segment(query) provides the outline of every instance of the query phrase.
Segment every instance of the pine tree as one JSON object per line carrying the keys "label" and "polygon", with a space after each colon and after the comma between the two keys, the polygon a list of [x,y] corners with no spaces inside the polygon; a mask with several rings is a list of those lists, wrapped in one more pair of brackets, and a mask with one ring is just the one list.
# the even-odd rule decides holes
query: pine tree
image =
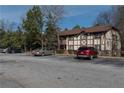
{"label": "pine tree", "polygon": [[34,6],[33,8],[28,11],[26,17],[23,21],[23,24],[22,25],[25,31],[26,39],[26,43],[28,47],[29,49],[30,47],[30,51],[33,46],[33,44],[36,44],[34,43],[39,42],[38,38],[39,39],[40,38],[41,39],[43,38],[38,36],[38,35],[43,33],[41,33],[43,26],[43,22],[44,24],[43,19],[43,15],[39,6]]}
{"label": "pine tree", "polygon": [[46,31],[45,35],[46,33],[47,44],[46,44],[48,49],[51,49],[56,50],[57,46],[57,35],[56,28],[54,27],[56,27],[54,23],[53,23],[51,19],[52,19],[50,14],[46,25],[47,29],[46,27]]}

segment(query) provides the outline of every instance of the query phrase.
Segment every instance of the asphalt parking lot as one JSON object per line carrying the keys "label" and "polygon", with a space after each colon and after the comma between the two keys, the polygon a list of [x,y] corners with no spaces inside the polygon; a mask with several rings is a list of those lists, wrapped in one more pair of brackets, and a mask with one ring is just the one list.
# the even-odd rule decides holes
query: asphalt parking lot
{"label": "asphalt parking lot", "polygon": [[59,56],[61,55],[53,56],[35,57],[26,55],[6,54],[7,55],[2,54],[1,56],[0,54],[0,87],[3,88],[33,88],[44,88],[42,87],[48,88],[46,87],[55,88],[53,87],[62,88],[71,88],[73,87],[78,88],[78,87],[82,88],[101,87],[99,88],[110,87],[124,87],[124,58],[118,58],[100,57],[98,58],[93,60],[83,59],[76,59],[75,56]]}
{"label": "asphalt parking lot", "polygon": [[111,58],[107,57],[101,57],[103,56],[96,58],[95,58],[92,60],[87,59],[85,58],[86,59],[82,58],[78,59],[74,56],[47,56],[44,58],[49,58],[57,60],[69,62],[80,63],[85,63],[92,64],[90,63],[95,64],[104,65],[109,66],[120,67],[124,67],[124,58],[115,58],[117,57],[113,58],[109,57]]}

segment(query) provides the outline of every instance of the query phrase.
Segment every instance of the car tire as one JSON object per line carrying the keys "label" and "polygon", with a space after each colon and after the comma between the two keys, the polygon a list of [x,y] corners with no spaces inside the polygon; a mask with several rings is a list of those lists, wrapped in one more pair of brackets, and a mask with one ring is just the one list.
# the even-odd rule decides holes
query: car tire
{"label": "car tire", "polygon": [[42,53],[42,56],[45,56],[45,53]]}
{"label": "car tire", "polygon": [[78,56],[75,58],[80,59],[80,57]]}

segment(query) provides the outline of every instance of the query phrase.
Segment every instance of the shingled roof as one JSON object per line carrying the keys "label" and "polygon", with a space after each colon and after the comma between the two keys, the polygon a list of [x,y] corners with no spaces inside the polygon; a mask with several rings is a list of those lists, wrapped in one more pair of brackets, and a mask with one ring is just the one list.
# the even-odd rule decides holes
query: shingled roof
{"label": "shingled roof", "polygon": [[101,32],[105,32],[110,30],[113,29],[118,30],[116,28],[110,25],[105,25],[103,26],[96,26],[88,28],[82,29],[74,29],[66,31],[64,31],[60,32],[60,36],[74,35],[79,34],[82,32],[89,33],[94,33]]}
{"label": "shingled roof", "polygon": [[84,30],[78,29],[71,29],[73,30],[68,30],[60,32],[61,37],[62,36],[69,35],[74,35],[79,34]]}
{"label": "shingled roof", "polygon": [[103,32],[108,31],[112,29],[116,29],[117,30],[116,28],[110,25],[101,25],[103,26],[98,26],[87,28],[84,30],[86,33],[90,33],[99,32]]}

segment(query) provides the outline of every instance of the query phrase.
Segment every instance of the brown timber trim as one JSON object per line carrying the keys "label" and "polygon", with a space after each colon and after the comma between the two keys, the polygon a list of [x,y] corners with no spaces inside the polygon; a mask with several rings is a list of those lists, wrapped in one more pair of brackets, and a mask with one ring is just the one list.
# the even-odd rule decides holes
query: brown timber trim
{"label": "brown timber trim", "polygon": [[94,39],[95,37],[93,33],[93,47],[95,47],[94,43]]}
{"label": "brown timber trim", "polygon": [[74,49],[74,37],[76,36],[73,36],[73,51]]}
{"label": "brown timber trim", "polygon": [[101,41],[102,35],[103,34],[100,34],[100,52],[102,49],[101,50],[102,47]]}
{"label": "brown timber trim", "polygon": [[80,35],[80,47],[81,45],[82,33]]}
{"label": "brown timber trim", "polygon": [[88,43],[87,39],[88,33],[86,36],[86,47],[88,44],[87,41]]}
{"label": "brown timber trim", "polygon": [[68,49],[65,50],[69,50],[69,38],[67,36],[67,40],[68,44],[67,47],[68,45]]}
{"label": "brown timber trim", "polygon": [[104,52],[106,49],[106,37],[104,32]]}

